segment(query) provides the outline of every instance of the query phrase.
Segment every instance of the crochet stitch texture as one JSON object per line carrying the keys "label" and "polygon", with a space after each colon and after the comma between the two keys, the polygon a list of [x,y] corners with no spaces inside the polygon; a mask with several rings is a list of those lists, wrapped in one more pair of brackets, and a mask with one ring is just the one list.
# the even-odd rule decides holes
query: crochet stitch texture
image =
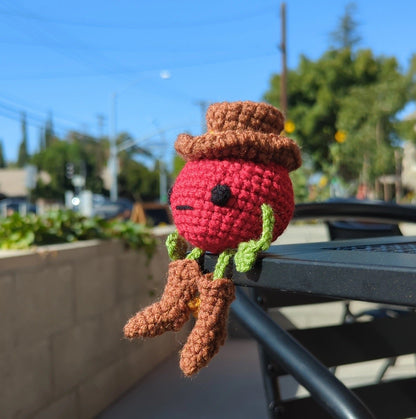
{"label": "crochet stitch texture", "polygon": [[229,159],[234,158],[247,160],[268,165],[272,162],[282,165],[289,171],[297,169],[301,164],[300,150],[294,141],[281,135],[284,125],[284,118],[281,112],[273,106],[263,103],[258,103],[247,101],[241,102],[225,102],[213,104],[208,108],[206,117],[208,133],[194,137],[188,134],[180,134],[175,144],[176,151],[187,161],[205,159]]}
{"label": "crochet stitch texture", "polygon": [[[178,176],[172,190],[170,199],[172,212],[178,232],[192,245],[214,253],[219,253],[229,248],[237,248],[239,243],[260,237],[262,231],[261,216],[261,205],[266,202],[273,208],[275,216],[275,224],[273,232],[273,240],[283,232],[292,217],[294,205],[292,186],[287,169],[275,163],[265,165],[243,160],[204,160],[187,162]],[[214,203],[212,191],[220,186],[228,187],[230,191],[227,202]]]}
{"label": "crochet stitch texture", "polygon": [[161,334],[167,331],[178,331],[189,318],[191,313],[188,303],[196,297],[198,293],[196,279],[200,274],[199,266],[195,260],[190,260],[186,259],[172,262],[169,265],[168,278],[162,297],[159,301],[149,306],[145,309],[135,314],[127,323],[124,327],[124,334],[126,338],[143,337],[153,337]]}
{"label": "crochet stitch texture", "polygon": [[199,277],[198,286],[201,302],[197,321],[190,334],[181,352],[180,359],[180,366],[185,375],[190,376],[208,364],[211,359],[218,351],[220,346],[224,344],[226,337],[226,324],[228,317],[229,306],[235,298],[234,284],[231,280],[224,278],[213,280],[212,273]]}
{"label": "crochet stitch texture", "polygon": [[[134,315],[127,323],[123,331],[128,338],[156,336],[166,331],[178,331],[192,314],[197,317],[193,328],[180,354],[180,366],[186,377],[195,374],[209,362],[226,340],[227,331],[226,326],[230,304],[235,298],[233,281],[225,277],[228,265],[234,257],[234,268],[241,272],[251,269],[259,252],[266,250],[270,245],[286,228],[293,214],[294,206],[293,192],[289,172],[299,167],[301,163],[300,150],[294,141],[281,135],[284,124],[284,118],[280,111],[270,104],[247,102],[224,102],[211,105],[206,113],[208,133],[194,137],[188,134],[179,135],[175,144],[176,150],[187,162],[178,176],[169,196],[174,220],[178,231],[169,236],[166,243],[169,255],[174,261],[169,264],[167,284],[160,300]],[[205,251],[219,253],[218,260],[214,273],[203,274],[196,261]],[[187,242],[196,247],[186,255]]]}

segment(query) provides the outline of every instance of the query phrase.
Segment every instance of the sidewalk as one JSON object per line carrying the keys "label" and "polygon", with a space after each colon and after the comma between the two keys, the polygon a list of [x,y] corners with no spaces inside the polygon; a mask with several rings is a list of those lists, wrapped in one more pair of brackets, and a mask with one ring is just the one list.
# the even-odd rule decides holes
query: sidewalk
{"label": "sidewalk", "polygon": [[[165,361],[149,374],[123,397],[99,415],[98,419],[131,419],[136,418],[167,419],[210,418],[267,419],[267,414],[256,344],[252,339],[229,339],[207,368],[203,369],[195,378],[189,379],[183,377],[178,366],[178,358],[176,354]],[[342,319],[343,309],[343,302],[334,302],[326,304],[287,308],[280,310],[294,324],[299,328],[339,323]],[[326,227],[319,224],[290,225],[283,235],[274,244],[286,244],[304,242],[327,241]],[[338,368],[336,375],[348,385],[358,385],[371,383],[383,365],[383,361],[374,361],[351,366]],[[387,377],[415,374],[415,355],[399,358],[396,366],[388,370]],[[282,385],[286,397],[295,394],[306,394],[306,390],[298,386],[289,376]],[[353,311],[371,307],[371,303],[352,302],[351,307]],[[416,234],[416,230],[411,231],[407,230],[404,234]]]}
{"label": "sidewalk", "polygon": [[211,362],[209,366],[201,371],[196,377],[190,379],[183,376],[178,365],[179,358],[176,354],[168,359],[149,374],[121,399],[96,418],[99,419],[229,419],[266,419],[267,415],[256,345],[253,340],[244,339],[240,340],[230,339],[225,344]]}

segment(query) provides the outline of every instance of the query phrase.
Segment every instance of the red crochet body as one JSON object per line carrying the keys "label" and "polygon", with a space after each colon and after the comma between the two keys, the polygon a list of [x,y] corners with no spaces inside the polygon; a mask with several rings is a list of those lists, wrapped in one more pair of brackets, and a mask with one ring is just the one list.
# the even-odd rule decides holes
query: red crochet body
{"label": "red crochet body", "polygon": [[[204,250],[215,253],[219,253],[229,248],[237,248],[240,242],[257,239],[261,236],[262,228],[261,205],[266,202],[274,209],[275,223],[273,234],[273,239],[277,238],[287,226],[293,214],[294,202],[292,186],[287,169],[279,165],[271,163],[264,165],[241,159],[235,160],[205,160],[189,161],[181,171],[172,190],[170,198],[173,217],[179,233],[191,244]],[[217,206],[212,200],[212,190],[218,185],[226,185],[231,193],[227,202]]]}

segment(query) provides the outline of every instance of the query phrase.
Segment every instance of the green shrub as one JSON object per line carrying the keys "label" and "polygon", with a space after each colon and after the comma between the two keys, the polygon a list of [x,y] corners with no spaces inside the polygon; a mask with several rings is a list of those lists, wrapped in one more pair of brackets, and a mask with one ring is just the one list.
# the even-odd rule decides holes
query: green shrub
{"label": "green shrub", "polygon": [[80,240],[101,239],[110,239],[114,238],[122,240],[126,247],[134,249],[143,249],[150,258],[156,247],[156,239],[146,227],[131,221],[113,220],[106,220],[96,217],[88,218],[70,210],[60,210],[41,215],[30,214],[25,216],[15,213],[5,218],[0,218],[0,249],[26,249],[36,246],[51,244],[76,242]]}

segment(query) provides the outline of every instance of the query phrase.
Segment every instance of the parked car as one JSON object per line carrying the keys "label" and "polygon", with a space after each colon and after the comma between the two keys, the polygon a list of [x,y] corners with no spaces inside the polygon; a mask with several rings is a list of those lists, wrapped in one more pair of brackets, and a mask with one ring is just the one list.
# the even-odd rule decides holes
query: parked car
{"label": "parked car", "polygon": [[37,209],[35,205],[29,202],[23,198],[7,198],[0,201],[0,215],[5,216],[10,215],[15,212],[18,212],[23,215],[29,213],[37,213]]}
{"label": "parked car", "polygon": [[99,202],[94,202],[93,215],[101,217],[105,219],[121,218],[122,219],[129,219],[131,215],[133,204],[130,200],[122,198],[115,201],[112,201],[108,199],[103,200],[99,200]]}
{"label": "parked car", "polygon": [[141,224],[145,224],[153,226],[168,225],[173,224],[173,221],[170,208],[168,204],[154,203],[135,203],[133,207],[131,218],[133,221]]}

